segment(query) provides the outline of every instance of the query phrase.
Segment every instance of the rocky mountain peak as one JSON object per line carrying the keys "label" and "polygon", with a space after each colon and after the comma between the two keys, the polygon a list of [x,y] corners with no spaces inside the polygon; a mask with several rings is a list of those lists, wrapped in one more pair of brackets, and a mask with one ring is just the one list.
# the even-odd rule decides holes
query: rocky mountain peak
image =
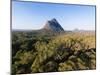
{"label": "rocky mountain peak", "polygon": [[52,19],[46,22],[45,27],[44,25],[44,29],[56,32],[59,32],[64,31],[64,30],[55,18]]}

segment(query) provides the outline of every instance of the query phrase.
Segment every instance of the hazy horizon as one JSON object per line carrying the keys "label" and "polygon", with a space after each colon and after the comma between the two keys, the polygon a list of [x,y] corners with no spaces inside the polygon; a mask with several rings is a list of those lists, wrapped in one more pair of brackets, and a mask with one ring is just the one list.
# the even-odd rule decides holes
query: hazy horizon
{"label": "hazy horizon", "polygon": [[[94,31],[96,30],[91,30],[79,29],[75,30],[77,29],[67,30],[63,29],[66,31]],[[39,29],[11,29],[14,30],[23,30],[21,31],[26,30],[41,30]],[[42,28],[41,27],[41,29],[42,29]]]}
{"label": "hazy horizon", "polygon": [[43,28],[47,20],[51,20],[52,18],[56,18],[57,20],[64,29],[65,30],[73,30],[77,29],[82,30],[95,30],[95,6],[76,5],[68,4],[58,4],[48,3],[32,2],[24,2],[16,1],[12,1],[12,29],[15,30],[19,29],[20,30],[37,30]]}

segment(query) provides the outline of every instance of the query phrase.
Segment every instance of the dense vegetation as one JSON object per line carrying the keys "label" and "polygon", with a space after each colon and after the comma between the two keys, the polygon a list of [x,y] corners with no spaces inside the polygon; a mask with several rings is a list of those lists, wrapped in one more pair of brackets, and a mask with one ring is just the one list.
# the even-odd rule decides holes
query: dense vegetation
{"label": "dense vegetation", "polygon": [[43,35],[44,36],[40,35],[34,34],[31,32],[13,32],[12,35],[12,74],[32,73],[50,72],[61,71],[65,71],[80,70],[84,70],[95,69],[96,67],[96,56],[95,39],[95,35],[91,34],[86,34],[74,33],[58,35],[51,35],[53,36]]}

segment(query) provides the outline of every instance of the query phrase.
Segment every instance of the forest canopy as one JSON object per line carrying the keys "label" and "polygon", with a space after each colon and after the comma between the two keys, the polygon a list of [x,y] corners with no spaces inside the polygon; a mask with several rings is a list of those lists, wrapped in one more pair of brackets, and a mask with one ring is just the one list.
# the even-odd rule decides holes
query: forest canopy
{"label": "forest canopy", "polygon": [[72,33],[56,35],[52,34],[53,35],[41,35],[35,34],[31,32],[13,32],[12,35],[12,74],[21,74],[34,73],[51,72],[69,71],[76,70],[84,70],[95,69],[96,67],[96,56],[95,39],[95,35],[89,34]]}

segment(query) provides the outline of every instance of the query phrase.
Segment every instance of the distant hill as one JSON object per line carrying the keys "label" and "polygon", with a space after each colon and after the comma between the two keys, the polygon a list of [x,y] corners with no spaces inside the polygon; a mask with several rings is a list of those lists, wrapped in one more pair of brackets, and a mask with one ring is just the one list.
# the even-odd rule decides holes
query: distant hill
{"label": "distant hill", "polygon": [[44,27],[38,30],[25,30],[17,29],[11,31],[13,32],[32,32],[33,34],[46,35],[54,35],[61,34],[65,32],[64,30],[55,18],[54,18],[50,20],[45,23]]}
{"label": "distant hill", "polygon": [[63,29],[61,25],[59,23],[54,17],[53,19],[49,20],[45,23],[44,27],[38,30],[29,30],[19,29],[15,29],[11,31],[14,32],[25,32],[26,33],[31,32],[32,34],[41,35],[57,35],[61,34],[72,33],[85,34],[93,34],[94,36],[95,32],[94,30],[80,30],[76,29],[71,31],[72,30],[67,30],[67,31]]}

